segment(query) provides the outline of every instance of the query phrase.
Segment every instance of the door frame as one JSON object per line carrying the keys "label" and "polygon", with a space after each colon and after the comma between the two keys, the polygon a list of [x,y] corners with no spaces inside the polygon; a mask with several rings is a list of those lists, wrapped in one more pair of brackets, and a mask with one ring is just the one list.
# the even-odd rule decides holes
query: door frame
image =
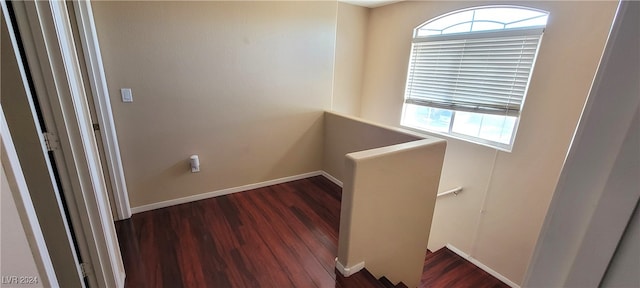
{"label": "door frame", "polygon": [[90,287],[124,287],[125,274],[110,207],[93,129],[80,67],[67,8],[65,1],[46,1],[22,2],[16,1],[14,6],[21,34],[45,123],[49,129],[48,134],[54,137],[48,142],[56,142],[57,149],[52,149],[62,186],[81,257],[85,261],[80,268],[87,278]]}
{"label": "door frame", "polygon": [[[22,19],[15,17],[17,8],[13,5],[9,6],[5,0],[0,1],[9,37],[16,63],[24,94],[20,95],[13,95],[13,97],[25,97],[27,107],[14,107],[19,110],[30,111],[31,115],[20,120],[26,122],[20,128],[25,134],[12,139],[14,149],[18,157],[26,157],[31,154],[25,162],[21,163],[21,172],[26,181],[40,181],[49,183],[32,184],[27,182],[27,188],[36,187],[30,194],[36,218],[38,218],[45,243],[49,247],[56,247],[55,251],[49,254],[59,286],[84,287],[82,272],[80,268],[79,253],[74,246],[73,230],[66,215],[61,192],[58,181],[53,171],[54,167],[44,139],[46,127],[41,125],[35,103],[36,100],[32,91],[35,87],[34,83],[29,81],[29,77],[41,76],[30,72],[26,59],[26,52],[23,48],[23,39],[18,32],[19,23]],[[7,116],[12,113],[3,113],[4,120],[10,125]],[[24,144],[27,148],[17,149],[16,145]],[[44,81],[36,81],[40,84]]]}
{"label": "door frame", "polygon": [[96,108],[96,112],[100,128],[101,137],[105,151],[106,165],[111,181],[118,220],[129,219],[132,215],[119,147],[117,133],[115,127],[108,88],[104,71],[101,52],[94,21],[91,3],[90,1],[81,1],[73,0],[75,15],[78,26],[82,47],[77,47],[84,52],[86,66],[91,87],[91,92]]}
{"label": "door frame", "polygon": [[640,35],[638,31],[640,3],[632,1],[620,1],[601,60],[561,173],[524,280],[523,287],[596,287],[600,285],[612,258],[640,199],[640,191],[637,187],[638,151],[634,139],[637,135],[638,120],[640,116],[640,87],[637,81],[640,75],[636,60]]}

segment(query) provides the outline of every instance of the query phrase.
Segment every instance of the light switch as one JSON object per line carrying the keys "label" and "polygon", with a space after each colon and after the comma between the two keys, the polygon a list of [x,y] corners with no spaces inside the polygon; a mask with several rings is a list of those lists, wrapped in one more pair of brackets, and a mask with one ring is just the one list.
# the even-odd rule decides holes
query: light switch
{"label": "light switch", "polygon": [[132,93],[131,89],[129,88],[122,88],[121,90],[122,102],[128,103],[133,102]]}

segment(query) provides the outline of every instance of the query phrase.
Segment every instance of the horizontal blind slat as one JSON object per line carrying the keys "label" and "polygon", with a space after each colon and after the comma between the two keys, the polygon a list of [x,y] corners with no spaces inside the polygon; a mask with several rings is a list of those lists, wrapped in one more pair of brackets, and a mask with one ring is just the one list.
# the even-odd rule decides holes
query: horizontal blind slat
{"label": "horizontal blind slat", "polygon": [[496,90],[478,89],[467,89],[459,87],[433,86],[419,86],[413,85],[408,89],[409,97],[416,97],[413,95],[423,94],[422,98],[426,98],[430,97],[429,93],[438,92],[444,92],[449,94],[448,98],[465,95],[474,98],[481,98],[476,100],[479,103],[485,103],[493,101],[496,99],[509,99],[514,102],[518,102],[522,99],[521,95],[522,91],[515,91],[513,90],[501,92],[497,92]]}
{"label": "horizontal blind slat", "polygon": [[430,88],[437,89],[445,89],[467,91],[472,92],[476,91],[481,92],[492,93],[498,95],[512,95],[524,92],[524,87],[504,86],[500,87],[485,85],[466,85],[459,82],[457,86],[452,85],[448,85],[448,83],[414,83],[411,85],[411,89],[414,90],[426,89]]}
{"label": "horizontal blind slat", "polygon": [[490,38],[485,38],[413,42],[406,91],[406,99],[420,105],[427,103],[435,105],[471,109],[478,111],[491,111],[518,112],[522,104],[541,35],[531,35]]}
{"label": "horizontal blind slat", "polygon": [[490,97],[490,95],[485,95],[485,101],[477,101],[479,94],[457,93],[450,93],[450,91],[443,90],[441,91],[432,90],[424,93],[428,93],[428,96],[422,95],[414,91],[408,99],[434,100],[438,100],[452,102],[450,98],[455,97],[457,102],[464,102],[475,103],[482,106],[494,106],[505,107],[518,108],[520,99],[514,98],[506,98]]}
{"label": "horizontal blind slat", "polygon": [[472,112],[477,113],[490,114],[508,116],[519,116],[519,110],[508,109],[506,110],[501,108],[485,107],[476,106],[472,105],[456,104],[437,102],[415,100],[413,99],[406,99],[405,103],[438,108],[460,111]]}
{"label": "horizontal blind slat", "polygon": [[426,78],[442,79],[442,81],[446,81],[448,79],[457,79],[460,81],[478,82],[497,83],[520,83],[526,85],[527,81],[527,77],[523,76],[506,79],[503,74],[487,74],[483,75],[469,74],[457,74],[449,72],[445,72],[441,71],[437,73],[431,72],[427,72],[415,71],[410,73],[425,79],[417,79],[413,81],[427,81]]}

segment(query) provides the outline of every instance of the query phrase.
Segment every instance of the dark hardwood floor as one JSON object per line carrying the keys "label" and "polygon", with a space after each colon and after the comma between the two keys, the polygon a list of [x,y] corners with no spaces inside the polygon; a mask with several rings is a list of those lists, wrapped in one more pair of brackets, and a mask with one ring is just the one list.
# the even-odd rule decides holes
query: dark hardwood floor
{"label": "dark hardwood floor", "polygon": [[423,275],[421,281],[420,288],[435,287],[463,287],[486,288],[508,288],[509,286],[494,277],[445,247],[435,252],[426,252],[425,263],[423,270]]}
{"label": "dark hardwood floor", "polygon": [[[129,220],[115,222],[126,272],[126,287],[380,287],[373,276],[362,273],[345,278],[335,272],[340,209],[340,188],[322,176],[310,178],[267,187],[136,214]],[[472,270],[457,260],[443,260],[439,249],[432,258],[427,257],[422,287],[504,287],[493,283],[502,283],[478,268]],[[462,273],[452,277],[458,269]]]}

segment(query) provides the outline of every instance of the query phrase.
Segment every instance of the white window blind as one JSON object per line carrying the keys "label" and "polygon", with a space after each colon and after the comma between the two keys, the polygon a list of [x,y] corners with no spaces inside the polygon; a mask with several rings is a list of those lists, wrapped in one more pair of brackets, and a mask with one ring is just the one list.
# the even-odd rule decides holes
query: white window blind
{"label": "white window blind", "polygon": [[535,61],[536,54],[543,30],[538,28],[514,33],[497,32],[483,33],[473,33],[473,35],[439,36],[414,39],[409,67],[405,98],[405,103],[452,110],[513,116],[519,116]]}

